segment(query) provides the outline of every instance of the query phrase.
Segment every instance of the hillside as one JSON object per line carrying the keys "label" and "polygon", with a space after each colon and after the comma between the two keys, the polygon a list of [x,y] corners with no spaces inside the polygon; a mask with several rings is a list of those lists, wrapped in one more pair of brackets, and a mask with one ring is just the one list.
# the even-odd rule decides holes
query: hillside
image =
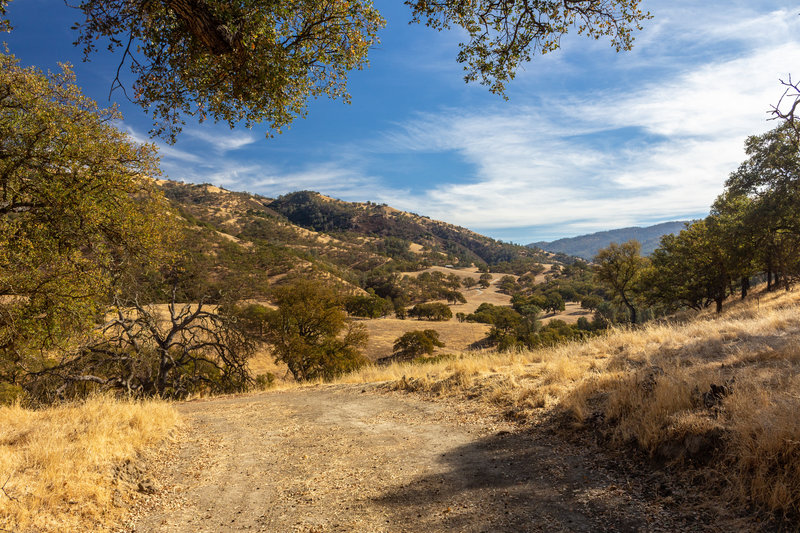
{"label": "hillside", "polygon": [[551,242],[543,241],[531,243],[528,246],[555,253],[561,253],[571,256],[580,257],[587,260],[592,260],[600,249],[607,247],[611,242],[621,243],[634,239],[640,242],[642,246],[642,255],[650,255],[659,244],[662,235],[677,233],[683,229],[687,221],[672,221],[646,227],[630,227],[559,239]]}
{"label": "hillside", "polygon": [[223,282],[228,286],[248,287],[243,297],[257,298],[264,296],[269,286],[291,272],[317,273],[331,276],[354,288],[359,287],[365,277],[378,273],[416,271],[432,266],[452,265],[459,267],[486,265],[499,271],[516,271],[522,275],[538,262],[554,260],[540,251],[497,241],[460,227],[382,205],[339,201],[310,191],[297,192],[273,199],[253,194],[229,191],[213,186],[160,181],[159,185],[183,221],[186,233],[185,248],[195,258],[197,275],[204,278],[201,284],[217,289]]}

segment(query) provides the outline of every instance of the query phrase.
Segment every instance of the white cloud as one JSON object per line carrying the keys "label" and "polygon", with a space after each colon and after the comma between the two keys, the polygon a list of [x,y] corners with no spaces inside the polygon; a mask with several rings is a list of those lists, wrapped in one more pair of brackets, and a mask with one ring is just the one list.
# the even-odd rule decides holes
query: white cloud
{"label": "white cloud", "polygon": [[[800,18],[793,5],[734,1],[723,5],[683,1],[657,3],[653,8],[654,16],[630,53],[617,55],[603,66],[608,89],[598,90],[589,79],[580,93],[565,93],[562,85],[536,84],[535,73],[549,79],[576,76],[586,58],[602,47],[607,58],[607,43],[595,44],[577,36],[565,39],[563,52],[540,60],[514,82],[516,87],[536,87],[537,94],[522,98],[517,88],[512,102],[493,103],[491,107],[457,106],[419,113],[382,134],[366,130],[367,143],[353,139],[332,147],[328,158],[296,152],[297,161],[290,165],[255,158],[231,160],[221,156],[260,140],[249,133],[193,129],[185,133],[204,150],[202,156],[162,145],[166,173],[177,179],[208,182],[275,196],[292,190],[311,189],[345,199],[374,200],[472,228],[502,231],[536,226],[543,233],[530,235],[530,240],[703,215],[721,189],[727,176],[744,157],[743,144],[746,136],[767,130],[775,124],[766,121],[769,105],[776,102],[782,92],[777,79],[786,77],[800,55]],[[456,183],[438,184],[433,170],[426,186],[403,191],[386,185],[379,169],[386,154],[434,154],[455,153],[473,170]],[[441,61],[441,49],[453,39],[436,37],[437,51],[429,62],[435,66]]]}
{"label": "white cloud", "polygon": [[[692,217],[705,212],[719,193],[728,174],[744,159],[743,143],[747,135],[760,133],[775,125],[766,120],[768,107],[780,96],[779,78],[787,76],[793,58],[800,57],[800,45],[795,39],[773,47],[774,35],[769,29],[785,34],[787,12],[774,12],[753,20],[742,20],[738,27],[715,30],[717,34],[751,40],[749,51],[738,58],[702,64],[675,66],[673,76],[629,91],[544,98],[540,106],[509,106],[480,113],[448,110],[435,114],[420,115],[384,138],[398,151],[456,151],[476,168],[472,183],[442,185],[397,203],[401,206],[470,227],[497,228],[530,227],[571,227],[593,231],[648,221]],[[643,137],[603,143],[603,135],[617,135],[621,129],[640,132]]]}
{"label": "white cloud", "polygon": [[200,163],[203,158],[189,151],[177,149],[165,143],[152,139],[134,130],[132,127],[119,125],[131,138],[135,142],[139,144],[151,144],[156,146],[162,159],[174,160],[181,161],[185,163]]}
{"label": "white cloud", "polygon": [[263,139],[249,132],[244,132],[240,130],[233,130],[210,126],[201,129],[201,125],[190,129],[186,129],[183,133],[210,145],[215,151],[223,153],[239,149]]}

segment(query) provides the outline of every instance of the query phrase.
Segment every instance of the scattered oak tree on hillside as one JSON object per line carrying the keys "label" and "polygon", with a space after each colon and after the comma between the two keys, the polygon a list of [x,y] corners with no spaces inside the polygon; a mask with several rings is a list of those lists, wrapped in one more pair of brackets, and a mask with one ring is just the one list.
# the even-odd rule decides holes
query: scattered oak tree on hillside
{"label": "scattered oak tree on hillside", "polygon": [[648,261],[640,255],[641,246],[635,239],[622,244],[612,243],[606,248],[600,250],[594,260],[597,266],[595,272],[597,280],[609,286],[617,297],[619,297],[630,312],[631,323],[637,324],[637,314],[636,307],[633,302],[633,295],[636,284],[643,269]]}
{"label": "scattered oak tree on hillside", "polygon": [[394,311],[394,307],[391,301],[377,296],[373,290],[367,294],[352,295],[345,298],[344,303],[345,309],[350,316],[366,318],[378,318],[387,316]]}
{"label": "scattered oak tree on hillside", "polygon": [[420,320],[441,321],[446,321],[451,319],[453,315],[451,309],[446,304],[438,302],[433,302],[431,303],[426,303],[416,304],[413,308],[408,311],[408,315],[416,318]]}
{"label": "scattered oak tree on hillside", "polygon": [[368,335],[363,325],[349,322],[343,306],[342,295],[333,287],[321,280],[298,278],[274,290],[272,298],[278,309],[268,311],[265,323],[265,340],[272,345],[276,362],[286,363],[295,380],[331,379],[340,374],[357,369],[367,362],[359,349],[366,345]]}
{"label": "scattered oak tree on hillside", "polygon": [[393,348],[395,352],[394,359],[409,360],[424,354],[432,354],[436,347],[444,347],[445,343],[440,340],[438,331],[431,329],[419,330],[408,331],[394,341]]}
{"label": "scattered oak tree on hillside", "polygon": [[[385,23],[370,0],[249,0],[234,2],[224,0],[81,0],[76,7],[82,11],[84,20],[74,25],[79,32],[76,44],[83,47],[87,59],[100,45],[122,53],[112,89],[122,87],[120,71],[127,64],[135,78],[129,98],[153,114],[154,133],[173,140],[187,115],[235,124],[243,120],[248,124],[264,121],[277,132],[298,116],[305,116],[308,98],[325,94],[349,101],[346,85],[348,71],[364,67],[368,50],[377,43],[376,33]],[[573,30],[594,39],[607,36],[618,51],[631,49],[634,32],[649,15],[639,8],[640,0],[515,1],[497,0],[407,0],[413,22],[422,22],[439,31],[456,25],[469,35],[456,59],[465,66],[466,81],[478,81],[500,94],[522,63],[559,48],[562,36]],[[4,15],[9,0],[0,0],[0,29],[9,25]]]}

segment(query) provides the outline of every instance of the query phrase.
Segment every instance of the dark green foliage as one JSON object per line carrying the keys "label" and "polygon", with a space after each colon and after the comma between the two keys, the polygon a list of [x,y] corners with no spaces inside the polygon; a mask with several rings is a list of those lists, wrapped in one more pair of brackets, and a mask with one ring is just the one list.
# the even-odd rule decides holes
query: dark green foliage
{"label": "dark green foliage", "polygon": [[424,330],[418,330],[408,331],[394,341],[393,348],[395,352],[395,357],[399,359],[412,359],[423,354],[432,354],[436,347],[444,347],[445,343],[440,340],[438,332],[432,329],[426,329]]}
{"label": "dark green foliage", "polygon": [[519,257],[509,261],[496,262],[490,265],[490,271],[498,273],[512,273],[518,276],[522,275],[528,272],[540,273],[544,269],[539,261],[544,258],[537,256],[530,257]]}
{"label": "dark green foliage", "polygon": [[416,304],[412,309],[408,311],[408,315],[421,320],[440,321],[445,321],[451,319],[453,315],[451,309],[445,304],[437,302],[427,303]]}
{"label": "dark green foliage", "polygon": [[593,295],[589,295],[582,298],[580,303],[582,308],[592,311],[596,309],[603,302],[602,298]]}
{"label": "dark green foliage", "polygon": [[387,316],[395,310],[392,302],[378,296],[374,293],[363,295],[352,295],[345,298],[344,303],[345,309],[350,316],[366,318],[377,318]]}
{"label": "dark green foliage", "polygon": [[319,200],[319,194],[309,191],[301,191],[285,195],[280,197],[270,204],[270,208],[284,215],[294,224],[321,232],[349,230],[355,226],[356,209],[343,202],[331,202]]}
{"label": "dark green foliage", "polygon": [[560,294],[554,292],[546,295],[543,310],[547,311],[554,314],[560,311],[565,311],[565,303],[563,299]]}
{"label": "dark green foliage", "polygon": [[453,304],[461,303],[462,304],[466,303],[467,300],[461,292],[454,290],[449,290],[444,293],[444,298],[448,303]]}
{"label": "dark green foliage", "polygon": [[568,325],[560,320],[551,320],[546,326],[541,326],[538,317],[539,308],[527,302],[523,299],[517,298],[517,307],[530,310],[527,314],[522,314],[513,308],[484,303],[479,306],[474,313],[465,316],[467,321],[489,324],[493,326],[489,333],[488,339],[500,350],[523,349],[531,349],[567,341],[583,339],[605,329],[607,323],[603,320],[595,320],[590,322],[585,318],[575,325]]}
{"label": "dark green foliage", "polygon": [[354,370],[365,364],[366,360],[358,349],[365,345],[368,337],[363,325],[347,322],[342,294],[325,281],[297,278],[274,290],[273,301],[279,308],[269,311],[265,324],[265,338],[272,346],[276,361],[285,363],[296,380],[331,379],[343,373]]}
{"label": "dark green foliage", "polygon": [[410,251],[409,242],[403,239],[390,236],[386,236],[377,246],[378,252],[386,255],[396,260],[405,261],[414,261],[416,258],[414,253]]}
{"label": "dark green foliage", "polygon": [[471,322],[475,322],[487,324],[495,324],[497,321],[500,315],[509,311],[514,312],[512,309],[503,306],[499,306],[489,303],[483,303],[472,313],[466,315],[465,320]]}
{"label": "dark green foliage", "polygon": [[473,278],[469,277],[465,277],[462,281],[463,287],[469,289],[471,288],[478,284],[478,281]]}
{"label": "dark green foliage", "polygon": [[619,298],[630,311],[630,317],[633,324],[637,324],[637,317],[635,295],[639,292],[638,287],[642,274],[648,263],[640,254],[641,246],[637,241],[633,240],[622,244],[613,243],[606,248],[600,250],[595,258],[596,267],[595,274],[598,281],[608,286],[615,296]]}
{"label": "dark green foliage", "polygon": [[499,291],[505,294],[511,295],[519,289],[519,287],[514,277],[510,275],[505,275],[498,281],[497,286]]}

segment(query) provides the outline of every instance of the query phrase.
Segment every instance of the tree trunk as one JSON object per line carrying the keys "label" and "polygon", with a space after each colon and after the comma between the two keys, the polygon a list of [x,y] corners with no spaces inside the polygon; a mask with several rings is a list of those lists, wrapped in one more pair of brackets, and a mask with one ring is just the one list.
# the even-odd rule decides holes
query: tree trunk
{"label": "tree trunk", "polygon": [[771,291],[772,289],[772,264],[771,255],[770,255],[767,260],[767,291]]}
{"label": "tree trunk", "polygon": [[724,297],[717,297],[716,299],[715,297],[716,307],[716,313],[721,313],[723,309],[723,307]]}
{"label": "tree trunk", "polygon": [[748,291],[750,287],[750,282],[749,277],[745,276],[744,275],[741,279],[741,299],[745,299],[748,293]]}
{"label": "tree trunk", "polygon": [[628,308],[630,312],[631,316],[631,322],[635,325],[637,322],[637,313],[635,307],[631,304],[623,292],[621,296],[624,303]]}

